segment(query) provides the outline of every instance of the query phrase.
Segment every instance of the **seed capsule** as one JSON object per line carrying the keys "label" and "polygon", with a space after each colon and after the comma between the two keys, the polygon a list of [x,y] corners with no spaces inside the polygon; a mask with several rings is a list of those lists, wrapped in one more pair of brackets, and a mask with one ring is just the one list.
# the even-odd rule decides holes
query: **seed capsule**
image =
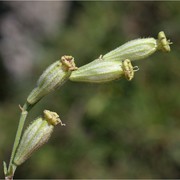
{"label": "seed capsule", "polygon": [[44,110],[44,115],[43,117],[39,117],[31,123],[27,129],[25,131],[20,142],[19,146],[15,155],[14,162],[14,163],[16,166],[20,165],[28,159],[32,154],[34,152],[37,150],[44,144],[48,141],[53,131],[55,125],[59,124],[59,123],[63,126],[66,124],[63,124],[59,118],[59,116],[57,113],[49,111],[50,110]]}
{"label": "seed capsule", "polygon": [[72,81],[84,82],[97,83],[102,83],[114,80],[124,76],[129,80],[131,80],[134,76],[134,71],[138,71],[135,69],[134,69],[130,61],[130,60],[127,59],[123,61],[105,61],[101,59],[97,59],[89,63],[77,69],[79,70],[72,72],[72,73],[69,79]]}
{"label": "seed capsule", "polygon": [[37,83],[37,85],[32,91],[29,95],[27,99],[27,102],[32,105],[36,103],[43,97],[49,93],[53,91],[65,83],[68,79],[71,74],[71,72],[77,69],[77,68],[74,62],[74,58],[71,56],[62,56],[61,59],[55,62],[48,67],[43,73],[40,77]]}
{"label": "seed capsule", "polygon": [[130,59],[131,61],[141,59],[146,58],[151,55],[156,51],[158,50],[162,50],[164,52],[169,52],[170,50],[170,46],[168,45],[172,44],[166,37],[163,31],[162,31],[158,33],[158,38],[157,40],[153,38],[148,38],[136,39],[128,42],[119,47],[114,50],[111,51],[103,56],[102,57],[103,61],[104,60],[110,61],[109,60],[121,61],[125,59]]}

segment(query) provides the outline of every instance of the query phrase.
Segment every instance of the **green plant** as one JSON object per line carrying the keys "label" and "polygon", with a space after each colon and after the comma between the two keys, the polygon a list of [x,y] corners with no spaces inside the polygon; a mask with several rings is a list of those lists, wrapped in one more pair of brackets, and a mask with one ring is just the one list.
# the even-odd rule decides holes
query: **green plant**
{"label": "green plant", "polygon": [[134,76],[134,72],[138,71],[139,69],[137,66],[133,67],[130,61],[136,60],[143,59],[151,55],[158,50],[162,50],[164,52],[170,52],[170,46],[171,42],[167,40],[165,35],[162,30],[158,35],[158,39],[150,38],[145,38],[133,40],[128,42],[104,55],[100,55],[97,59],[81,67],[77,68],[75,64],[73,56],[62,56],[60,60],[56,61],[47,68],[40,77],[35,88],[31,92],[28,97],[24,105],[20,108],[22,112],[21,113],[19,123],[13,147],[9,164],[8,168],[4,161],[4,173],[6,179],[13,179],[14,174],[18,166],[24,162],[32,155],[34,151],[40,148],[43,144],[47,142],[50,137],[52,132],[55,125],[59,124],[64,125],[59,118],[58,114],[56,112],[52,112],[48,110],[44,110],[44,115],[39,117],[33,121],[25,131],[21,138],[21,136],[25,121],[29,112],[43,97],[52,92],[64,84],[68,80],[77,82],[100,83],[108,82],[119,78],[124,77],[128,80],[132,80]]}

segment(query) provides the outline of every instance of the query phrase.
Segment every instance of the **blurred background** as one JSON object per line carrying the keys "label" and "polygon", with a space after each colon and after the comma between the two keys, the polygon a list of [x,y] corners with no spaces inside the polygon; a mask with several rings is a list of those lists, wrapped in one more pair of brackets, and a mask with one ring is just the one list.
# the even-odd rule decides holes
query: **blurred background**
{"label": "blurred background", "polygon": [[135,61],[132,65],[138,65],[140,69],[135,75],[134,79],[130,82],[124,79],[102,84],[92,84],[68,82],[60,89],[41,100],[31,112],[26,122],[26,126],[45,109],[56,111],[60,116],[66,127],[56,127],[49,142],[16,170],[15,178],[52,178],[155,178],[180,178],[180,70],[180,13],[179,8],[180,2],[91,2],[71,1],[65,2],[61,1],[51,2],[12,2],[0,1],[0,8],[0,164],[0,177],[3,177],[2,160],[9,161],[11,151],[18,123],[20,111],[18,104],[23,105],[29,93],[35,85],[38,78],[46,67],[65,54],[74,56],[78,67],[87,63],[130,40],[142,37],[157,37],[158,32],[163,30],[172,42],[170,53],[157,52],[145,60]]}

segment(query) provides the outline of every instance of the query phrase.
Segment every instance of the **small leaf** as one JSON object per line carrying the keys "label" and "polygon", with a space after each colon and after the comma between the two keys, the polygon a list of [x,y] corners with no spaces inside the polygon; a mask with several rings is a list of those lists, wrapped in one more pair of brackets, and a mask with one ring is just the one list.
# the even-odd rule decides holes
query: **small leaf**
{"label": "small leaf", "polygon": [[5,161],[3,161],[3,164],[4,174],[7,175],[7,165]]}

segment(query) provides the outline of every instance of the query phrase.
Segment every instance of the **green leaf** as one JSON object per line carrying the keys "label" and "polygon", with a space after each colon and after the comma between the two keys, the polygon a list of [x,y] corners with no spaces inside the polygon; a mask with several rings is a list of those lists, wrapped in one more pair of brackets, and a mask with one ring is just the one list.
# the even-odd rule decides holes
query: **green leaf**
{"label": "green leaf", "polygon": [[7,175],[7,165],[5,161],[3,161],[3,164],[4,174]]}

